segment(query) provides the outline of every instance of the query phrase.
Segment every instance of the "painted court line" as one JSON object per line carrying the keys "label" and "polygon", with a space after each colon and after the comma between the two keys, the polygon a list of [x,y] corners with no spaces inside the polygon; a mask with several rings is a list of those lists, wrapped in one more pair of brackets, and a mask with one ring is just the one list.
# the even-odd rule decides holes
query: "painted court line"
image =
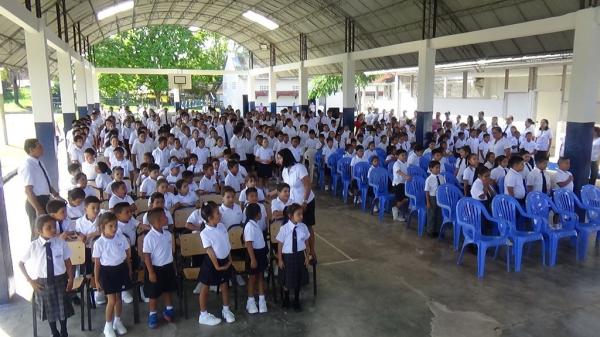
{"label": "painted court line", "polygon": [[324,263],[319,263],[320,266],[327,266],[341,264],[353,262],[359,261],[357,259],[353,259],[351,260],[346,260],[336,261]]}
{"label": "painted court line", "polygon": [[342,255],[348,260],[350,261],[354,261],[354,259],[352,258],[347,254],[320,235],[316,233],[315,232],[315,236],[323,241],[334,249]]}

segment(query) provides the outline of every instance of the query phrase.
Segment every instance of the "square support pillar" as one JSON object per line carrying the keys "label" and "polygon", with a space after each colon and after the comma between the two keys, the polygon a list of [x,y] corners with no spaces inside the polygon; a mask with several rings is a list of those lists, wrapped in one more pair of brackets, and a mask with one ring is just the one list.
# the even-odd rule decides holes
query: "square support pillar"
{"label": "square support pillar", "polygon": [[355,61],[350,59],[350,54],[346,53],[346,58],[343,62],[342,88],[343,98],[343,112],[342,114],[343,118],[342,122],[343,126],[348,126],[353,131],[354,125],[354,121],[356,104],[355,87]]}
{"label": "square support pillar", "polygon": [[566,132],[564,148],[564,156],[570,159],[571,165],[570,170],[574,178],[574,190],[578,193],[582,186],[588,183],[589,179],[593,130],[596,119],[595,115],[600,75],[600,64],[597,59],[600,52],[600,21],[596,18],[600,18],[600,6],[578,11],[576,15],[576,19],[570,89],[568,110],[566,114]]}
{"label": "square support pillar", "polygon": [[247,84],[248,106],[248,111],[252,111],[256,109],[256,105],[255,100],[256,102],[255,78],[254,75],[249,72],[248,73]]}
{"label": "square support pillar", "polygon": [[269,83],[268,100],[270,107],[270,114],[275,115],[277,111],[277,91],[276,87],[277,79],[277,75],[273,70],[273,66],[269,67]]}
{"label": "square support pillar", "polygon": [[33,32],[24,30],[28,70],[31,86],[32,107],[36,134],[37,138],[44,148],[44,153],[41,159],[48,170],[48,175],[52,185],[58,187],[58,167],[55,134],[55,128],[52,110],[48,54],[46,38],[44,30]]}
{"label": "square support pillar", "polygon": [[300,65],[298,69],[299,91],[298,99],[299,103],[299,112],[308,111],[308,77],[307,70],[304,66],[304,61],[300,61]]}
{"label": "square support pillar", "polygon": [[416,113],[417,117],[416,128],[416,142],[420,144],[425,144],[426,138],[431,136],[433,112],[434,87],[435,69],[435,62],[436,50],[429,47],[429,40],[424,40],[422,46],[419,51],[418,58],[418,86],[417,109]]}
{"label": "square support pillar", "polygon": [[86,61],[84,61],[85,76],[86,88],[86,100],[87,104],[88,114],[90,114],[93,112],[94,102],[94,92],[92,76],[92,67],[90,63]]}
{"label": "square support pillar", "polygon": [[73,83],[73,76],[71,62],[71,58],[68,53],[61,51],[57,51],[58,72],[60,89],[61,103],[61,107],[64,123],[63,130],[66,134],[72,127],[72,124],[75,118],[76,114],[75,97]]}
{"label": "square support pillar", "polygon": [[100,108],[100,103],[99,82],[99,75],[96,71],[96,67],[92,66],[92,82],[93,94],[94,110],[99,110]]}
{"label": "square support pillar", "polygon": [[87,97],[86,88],[85,69],[82,61],[78,60],[78,61],[74,63],[75,73],[75,79],[76,101],[78,113],[78,118],[81,118],[87,116]]}

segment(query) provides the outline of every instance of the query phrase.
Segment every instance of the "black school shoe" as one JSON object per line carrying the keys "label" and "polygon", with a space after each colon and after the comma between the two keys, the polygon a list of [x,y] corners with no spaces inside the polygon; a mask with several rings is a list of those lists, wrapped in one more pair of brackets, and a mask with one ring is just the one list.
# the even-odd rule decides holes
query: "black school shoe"
{"label": "black school shoe", "polygon": [[299,301],[294,301],[293,306],[294,311],[298,312],[302,312],[302,308]]}

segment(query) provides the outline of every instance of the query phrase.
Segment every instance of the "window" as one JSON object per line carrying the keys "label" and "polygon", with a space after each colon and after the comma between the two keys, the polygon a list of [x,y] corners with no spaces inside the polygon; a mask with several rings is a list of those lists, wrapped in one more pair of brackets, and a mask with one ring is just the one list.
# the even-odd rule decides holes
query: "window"
{"label": "window", "polygon": [[292,88],[293,91],[299,91],[299,85],[293,85]]}
{"label": "window", "polygon": [[263,85],[259,86],[259,91],[269,91],[269,86],[267,85]]}
{"label": "window", "polygon": [[237,82],[233,81],[235,82],[231,82],[231,89],[235,90],[237,85]]}

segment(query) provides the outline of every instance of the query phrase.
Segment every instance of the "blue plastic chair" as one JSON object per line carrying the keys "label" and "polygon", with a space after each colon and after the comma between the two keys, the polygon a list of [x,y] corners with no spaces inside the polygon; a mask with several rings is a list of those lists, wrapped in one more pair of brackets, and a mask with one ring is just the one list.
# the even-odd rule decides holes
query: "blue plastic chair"
{"label": "blue plastic chair", "polygon": [[575,242],[576,252],[576,259],[579,259],[577,240],[577,232],[574,224],[570,221],[562,221],[562,216],[560,226],[554,227],[549,224],[549,213],[551,209],[555,214],[559,214],[559,212],[549,196],[541,192],[529,192],[526,197],[526,206],[527,212],[533,216],[534,224],[538,223],[542,233],[544,235],[547,248],[546,250],[549,255],[548,262],[548,266],[555,266],[557,258],[558,244],[561,238],[571,238]]}
{"label": "blue plastic chair", "polygon": [[441,225],[439,239],[443,238],[445,226],[449,224],[453,226],[453,246],[455,251],[458,249],[461,233],[456,221],[456,205],[460,199],[464,196],[461,190],[457,186],[447,183],[440,186],[437,191],[436,197],[437,205],[441,208],[443,220]]}
{"label": "blue plastic chair", "polygon": [[446,183],[451,184],[459,188],[460,189],[462,189],[462,187],[460,183],[456,177],[453,173],[454,172],[445,171],[447,172],[442,172],[441,174],[445,179]]}
{"label": "blue plastic chair", "polygon": [[331,188],[333,195],[336,195],[337,186],[339,182],[340,178],[340,177],[337,172],[337,163],[342,157],[342,155],[341,155],[336,152],[330,155],[327,161],[327,165],[330,170],[331,174]]}
{"label": "blue plastic chair", "polygon": [[376,155],[379,157],[380,163],[384,163],[387,156],[387,154],[385,150],[381,148],[377,147],[376,147],[374,151],[375,151]]}
{"label": "blue plastic chair", "polygon": [[[584,206],[587,210],[600,209],[600,189],[594,185],[588,184],[582,187],[581,192],[581,201]],[[600,230],[596,236],[596,241],[595,245],[598,247],[600,242]]]}
{"label": "blue plastic chair", "polygon": [[374,195],[373,204],[377,201],[378,205],[379,220],[381,223],[385,211],[390,204],[390,202],[394,200],[395,196],[394,194],[388,192],[388,180],[387,173],[386,169],[382,168],[373,168],[368,177],[368,184],[372,187]]}
{"label": "blue plastic chair", "polygon": [[337,154],[343,156],[345,154],[345,150],[343,147],[341,148],[336,149],[335,154]]}
{"label": "blue plastic chair", "polygon": [[422,236],[425,228],[427,218],[426,199],[425,190],[424,192],[425,179],[419,176],[413,176],[405,185],[405,194],[409,199],[409,214],[405,224],[407,229],[409,226],[412,215],[416,212],[418,228],[417,229],[418,236]]}
{"label": "blue plastic chair", "polygon": [[426,173],[428,170],[428,166],[431,160],[431,156],[427,156],[423,155],[419,160],[419,167],[425,171]]}
{"label": "blue plastic chair", "polygon": [[318,180],[318,185],[322,188],[324,188],[324,175],[325,177],[324,170],[324,161],[323,163],[324,157],[322,151],[322,149],[319,149],[315,154],[315,164],[317,168]]}
{"label": "blue plastic chair", "polygon": [[418,166],[413,165],[409,165],[407,170],[407,174],[412,177],[417,177],[417,176],[422,178],[425,179],[427,178],[427,172],[422,169]]}
{"label": "blue plastic chair", "polygon": [[455,164],[457,160],[457,158],[453,156],[449,156],[448,158],[447,156],[447,163],[451,165],[452,165],[452,171],[454,168]]}
{"label": "blue plastic chair", "polygon": [[447,172],[453,174],[454,174],[454,169],[455,169],[454,165],[451,164],[446,162],[445,164],[444,162],[444,166],[445,172]]}
{"label": "blue plastic chair", "polygon": [[508,232],[508,236],[514,244],[513,248],[514,258],[514,267],[516,272],[520,272],[524,245],[530,242],[541,241],[542,247],[542,264],[545,265],[546,247],[545,241],[541,229],[541,224],[537,221],[533,221],[533,231],[517,230],[517,213],[526,218],[535,219],[535,216],[530,214],[523,209],[514,197],[507,195],[500,194],[495,196],[492,202],[493,217],[505,220],[510,226]]}
{"label": "blue plastic chair", "polygon": [[[465,197],[459,200],[456,206],[457,218],[457,222],[463,233],[464,239],[458,259],[457,264],[462,265],[464,250],[468,245],[473,244],[477,246],[477,276],[481,279],[484,275],[486,253],[488,248],[493,247],[498,248],[502,246],[506,246],[506,257],[507,271],[510,271],[510,251],[509,247],[510,241],[507,235],[509,225],[504,220],[492,218],[484,206],[481,202],[472,198]],[[496,224],[498,235],[483,235],[481,231],[481,224],[483,218]]]}
{"label": "blue plastic chair", "polygon": [[428,158],[429,162],[432,158],[432,153],[430,152],[426,152],[428,153],[424,153],[422,157],[427,158]]}
{"label": "blue plastic chair", "polygon": [[388,177],[391,183],[393,181],[394,175],[393,167],[396,161],[391,161],[393,162],[388,163],[387,168]]}
{"label": "blue plastic chair", "polygon": [[361,197],[361,208],[364,212],[366,210],[367,196],[369,184],[368,183],[368,172],[370,164],[363,162],[358,162],[354,167],[352,171],[352,179],[356,181],[358,186]]}
{"label": "blue plastic chair", "polygon": [[337,172],[339,176],[342,183],[342,194],[343,202],[346,204],[349,191],[351,180],[351,169],[350,164],[353,159],[349,157],[345,157],[338,160],[337,165]]}
{"label": "blue plastic chair", "polygon": [[[595,207],[587,209],[586,208],[572,191],[564,188],[561,188],[554,191],[554,202],[563,221],[573,222],[578,233],[578,238],[579,260],[584,261],[586,256],[589,236],[600,231],[600,209]],[[578,215],[576,214],[577,208],[585,211],[588,219],[588,223],[581,222]]]}
{"label": "blue plastic chair", "polygon": [[505,177],[499,177],[497,181],[497,189],[498,194],[505,194],[504,183]]}

